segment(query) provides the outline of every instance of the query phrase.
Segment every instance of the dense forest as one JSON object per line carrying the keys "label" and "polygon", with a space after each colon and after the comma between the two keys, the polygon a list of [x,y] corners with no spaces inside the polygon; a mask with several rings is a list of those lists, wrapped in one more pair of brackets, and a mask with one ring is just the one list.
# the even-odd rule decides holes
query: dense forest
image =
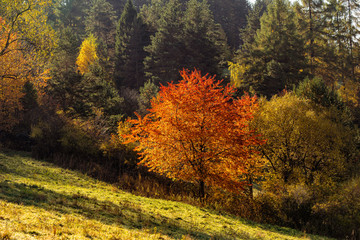
{"label": "dense forest", "polygon": [[349,239],[360,239],[360,138],[358,126],[360,122],[360,72],[359,17],[360,3],[356,0],[305,0],[293,3],[286,0],[258,0],[252,4],[244,0],[0,0],[0,149],[15,149],[31,152],[34,157],[47,160],[68,168],[78,169],[96,178],[115,183],[121,188],[141,195],[183,201],[235,214],[254,221],[291,227],[307,232]]}

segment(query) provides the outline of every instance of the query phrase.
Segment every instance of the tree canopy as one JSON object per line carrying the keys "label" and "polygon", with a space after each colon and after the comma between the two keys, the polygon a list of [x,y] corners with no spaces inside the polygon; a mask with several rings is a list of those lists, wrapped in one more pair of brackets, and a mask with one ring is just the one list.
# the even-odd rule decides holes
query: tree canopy
{"label": "tree canopy", "polygon": [[138,114],[138,118],[130,121],[133,125],[131,134],[126,136],[128,142],[138,142],[136,149],[139,153],[141,159],[140,163],[148,167],[152,171],[157,172],[171,178],[200,183],[200,196],[204,197],[204,185],[219,187],[235,192],[241,192],[248,183],[240,178],[249,171],[248,166],[252,163],[256,164],[255,151],[253,147],[263,143],[253,131],[249,129],[248,124],[257,108],[256,98],[246,95],[239,99],[233,99],[234,88],[229,86],[223,87],[220,82],[207,75],[203,76],[196,70],[190,72],[184,69],[181,73],[182,80],[178,84],[170,83],[166,86],[161,86],[158,96],[151,101],[150,113],[143,117]]}

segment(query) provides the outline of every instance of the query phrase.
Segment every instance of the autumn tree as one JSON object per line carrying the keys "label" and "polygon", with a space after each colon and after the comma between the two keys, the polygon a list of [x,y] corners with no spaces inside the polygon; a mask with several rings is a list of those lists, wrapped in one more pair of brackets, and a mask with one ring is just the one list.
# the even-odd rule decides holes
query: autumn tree
{"label": "autumn tree", "polygon": [[10,130],[20,119],[19,111],[22,107],[21,100],[24,94],[22,91],[24,85],[27,81],[31,81],[36,87],[40,87],[45,79],[40,76],[45,72],[44,64],[47,60],[55,44],[54,36],[54,32],[51,27],[47,24],[47,17],[44,11],[51,6],[51,1],[45,0],[27,0],[29,1],[14,0],[10,1],[6,0],[0,0],[0,85],[0,130]]}
{"label": "autumn tree", "polygon": [[171,178],[192,182],[200,184],[199,193],[202,199],[205,195],[205,186],[219,187],[234,192],[241,192],[248,183],[241,177],[250,171],[247,166],[256,165],[256,159],[252,155],[256,153],[252,147],[262,143],[254,133],[249,129],[248,124],[257,108],[256,97],[250,97],[246,95],[240,99],[233,99],[234,88],[228,85],[223,87],[221,81],[216,81],[215,78],[207,75],[203,76],[197,70],[190,72],[184,69],[181,73],[182,79],[178,84],[170,83],[166,86],[162,86],[158,95],[151,103],[150,113],[142,118],[139,114],[137,119],[131,120],[133,127],[130,135],[126,136],[127,142],[138,142],[136,149],[140,155],[140,164],[148,167],[150,171],[156,172]]}
{"label": "autumn tree", "polygon": [[[261,146],[261,152],[267,161],[268,171],[271,180],[278,185],[282,186],[290,184],[305,184],[308,186],[327,186],[348,175],[347,168],[351,167],[351,159],[356,152],[356,131],[349,126],[347,126],[333,119],[330,109],[320,108],[314,105],[315,102],[299,97],[292,93],[287,93],[283,96],[276,96],[262,105],[255,117],[253,122],[258,130],[267,141],[267,144]],[[322,104],[328,102],[317,98],[312,98],[316,101],[321,100]],[[332,99],[331,95],[328,99]]]}
{"label": "autumn tree", "polygon": [[96,51],[97,46],[96,39],[91,33],[90,36],[84,40],[81,46],[79,55],[77,59],[76,64],[78,67],[78,71],[82,74],[83,74],[90,71],[90,66],[95,63],[96,60],[98,60],[97,49]]}

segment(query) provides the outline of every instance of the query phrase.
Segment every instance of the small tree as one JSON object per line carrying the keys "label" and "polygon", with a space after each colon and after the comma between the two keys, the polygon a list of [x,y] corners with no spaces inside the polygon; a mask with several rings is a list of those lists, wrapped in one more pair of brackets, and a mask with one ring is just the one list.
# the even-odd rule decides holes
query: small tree
{"label": "small tree", "polygon": [[248,183],[244,177],[249,171],[249,166],[255,166],[257,161],[252,147],[263,143],[249,128],[248,123],[257,107],[256,98],[246,95],[240,99],[233,99],[234,88],[229,86],[223,87],[220,82],[207,75],[203,76],[196,70],[192,72],[184,70],[180,73],[183,79],[177,84],[171,83],[166,86],[161,86],[158,96],[152,100],[150,112],[143,118],[138,114],[138,118],[130,121],[133,125],[131,134],[126,136],[127,142],[138,142],[138,146],[134,149],[139,152],[141,160],[140,164],[147,166],[150,170],[174,179],[180,179],[186,181],[195,182],[200,185],[199,193],[202,199],[205,195],[205,185],[219,187],[234,192],[241,192]]}
{"label": "small tree", "polygon": [[90,71],[90,67],[98,58],[96,50],[97,46],[96,41],[96,39],[91,33],[90,36],[84,40],[82,44],[81,45],[79,55],[77,59],[76,64],[80,73],[83,74]]}

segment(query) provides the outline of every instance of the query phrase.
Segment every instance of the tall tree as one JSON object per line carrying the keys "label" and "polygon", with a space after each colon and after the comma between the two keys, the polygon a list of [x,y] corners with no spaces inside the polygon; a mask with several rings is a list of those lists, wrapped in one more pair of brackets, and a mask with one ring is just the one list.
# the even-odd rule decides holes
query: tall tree
{"label": "tall tree", "polygon": [[247,21],[246,17],[250,8],[249,4],[247,0],[208,0],[209,5],[210,9],[213,13],[215,22],[220,24],[224,30],[226,34],[227,38],[227,43],[234,49],[236,49],[242,44],[239,37],[240,33],[239,30],[245,27]]}
{"label": "tall tree", "polygon": [[239,50],[247,51],[246,50],[250,44],[252,44],[255,38],[257,30],[260,29],[260,20],[266,9],[269,2],[268,0],[256,0],[256,1],[252,7],[249,11],[246,20],[247,20],[247,24],[244,28],[240,30],[240,36],[242,43],[243,44]]}
{"label": "tall tree", "polygon": [[245,96],[240,99],[233,99],[234,89],[228,86],[223,87],[220,81],[215,81],[214,77],[204,76],[198,71],[189,72],[185,70],[181,72],[183,79],[177,84],[171,83],[167,86],[162,86],[157,98],[152,101],[150,113],[143,118],[130,121],[134,124],[131,134],[127,136],[127,142],[138,142],[139,144],[136,148],[142,158],[140,163],[148,167],[152,171],[174,178],[197,183],[200,185],[199,192],[201,199],[205,194],[205,185],[219,187],[235,192],[241,192],[247,183],[241,181],[240,177],[249,171],[247,166],[257,161],[252,156],[254,152],[251,147],[262,143],[248,127],[248,123],[257,107],[256,98]]}
{"label": "tall tree", "polygon": [[100,63],[102,67],[106,69],[106,72],[113,73],[114,69],[113,65],[115,53],[115,40],[116,26],[115,21],[116,23],[115,13],[111,4],[106,1],[108,0],[93,0],[91,7],[88,12],[86,19],[86,28],[87,34],[93,34],[97,38],[98,44],[98,50]]}
{"label": "tall tree", "polygon": [[147,35],[146,28],[141,18],[137,15],[137,11],[133,5],[132,0],[128,0],[122,14],[117,27],[116,38],[116,57],[114,77],[115,82],[118,87],[124,86],[137,89],[144,84],[144,71],[143,62],[145,55],[144,47],[149,41]]}
{"label": "tall tree", "polygon": [[178,71],[184,68],[198,68],[203,71],[213,74],[221,74],[220,62],[226,58],[227,49],[226,38],[220,25],[215,23],[206,1],[191,0],[185,6],[185,11],[182,11],[180,3],[174,0],[167,3],[158,23],[159,27],[155,35],[151,37],[151,44],[144,49],[150,54],[146,57],[144,62],[146,71],[146,75],[156,83],[179,79]]}
{"label": "tall tree", "polygon": [[[0,125],[0,131],[4,130],[8,130],[16,124],[18,120],[16,113],[21,107],[21,98],[23,97],[22,88],[31,69],[28,66],[28,61],[19,49],[21,49],[20,42],[15,42],[8,47],[5,54],[0,55]],[[2,26],[0,29],[0,47],[5,46],[7,39],[11,42],[17,38],[16,34],[12,33],[9,35],[9,29],[6,28],[5,20],[0,17],[0,25]]]}
{"label": "tall tree", "polygon": [[306,76],[307,62],[305,56],[305,43],[296,26],[296,21],[295,14],[289,2],[285,0],[274,0],[268,7],[266,12],[261,18],[261,28],[258,30],[253,43],[247,46],[246,51],[241,51],[237,60],[242,69],[241,79],[237,81],[244,81],[239,84],[248,87],[252,87],[258,92],[267,96],[270,96],[283,90],[285,87],[292,88],[292,85],[297,83]]}
{"label": "tall tree", "polygon": [[57,26],[60,28],[65,28],[69,27],[73,29],[74,33],[78,34],[81,37],[85,36],[86,34],[85,20],[91,4],[90,0],[60,0],[56,8],[55,13],[57,20]]}

